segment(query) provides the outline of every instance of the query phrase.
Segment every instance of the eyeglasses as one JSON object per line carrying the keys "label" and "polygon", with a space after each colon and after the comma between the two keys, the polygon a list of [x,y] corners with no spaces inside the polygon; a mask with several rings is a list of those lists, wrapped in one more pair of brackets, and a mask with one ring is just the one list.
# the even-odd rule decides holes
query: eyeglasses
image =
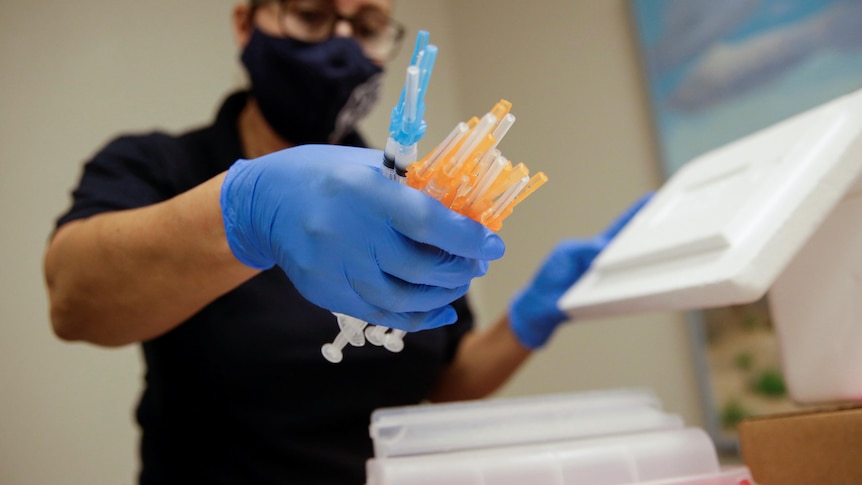
{"label": "eyeglasses", "polygon": [[364,52],[370,59],[384,63],[396,55],[405,32],[404,26],[374,6],[363,6],[353,15],[349,17],[340,14],[332,0],[279,0],[279,19],[283,35],[303,42],[322,42],[332,37],[339,22],[344,21],[348,22],[352,31],[352,36],[360,45]]}

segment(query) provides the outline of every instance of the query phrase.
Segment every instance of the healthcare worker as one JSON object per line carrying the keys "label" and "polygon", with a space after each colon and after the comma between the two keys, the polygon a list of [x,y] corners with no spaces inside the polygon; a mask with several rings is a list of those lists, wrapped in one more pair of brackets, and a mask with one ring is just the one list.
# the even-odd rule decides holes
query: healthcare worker
{"label": "healthcare worker", "polygon": [[[145,387],[135,415],[142,431],[140,483],[362,484],[365,462],[373,454],[367,428],[371,412],[378,407],[483,397],[498,388],[532,352],[543,345],[564,318],[554,304],[631,214],[626,214],[605,233],[586,241],[563,241],[496,324],[477,332],[465,296],[471,280],[484,274],[490,262],[503,256],[504,244],[496,234],[414,190],[392,182],[378,173],[382,152],[366,148],[354,125],[375,101],[382,68],[401,42],[405,30],[390,17],[391,0],[287,0],[250,2],[233,7],[233,26],[251,89],[228,96],[211,125],[178,135],[157,132],[116,137],[86,164],[71,206],[59,219],[44,259],[53,328],[60,338],[113,347],[141,342],[146,363]],[[319,349],[335,335],[336,321],[331,310],[410,332],[403,352],[395,354],[372,346],[353,349],[338,366],[325,361]]]}

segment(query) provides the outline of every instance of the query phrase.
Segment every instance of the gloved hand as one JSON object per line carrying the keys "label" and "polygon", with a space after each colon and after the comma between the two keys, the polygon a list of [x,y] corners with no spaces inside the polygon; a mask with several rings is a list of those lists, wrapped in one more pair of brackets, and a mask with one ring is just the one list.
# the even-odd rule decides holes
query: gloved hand
{"label": "gloved hand", "polygon": [[559,325],[569,318],[558,308],[557,303],[562,296],[588,269],[595,258],[625,225],[650,198],[652,194],[648,194],[630,207],[603,232],[590,239],[571,239],[560,242],[545,260],[532,281],[511,300],[509,308],[509,319],[511,327],[519,341],[528,348],[536,349],[544,345]]}
{"label": "gloved hand", "polygon": [[246,265],[259,269],[280,266],[301,294],[312,303],[331,311],[347,314],[375,324],[412,331],[436,327],[455,322],[456,313],[449,303],[465,294],[472,279],[486,273],[489,260],[501,258],[505,248],[499,236],[472,220],[446,208],[437,201],[409,187],[392,182],[379,173],[382,151],[327,145],[307,145],[276,152],[254,160],[240,160],[229,169],[222,186],[220,199],[228,243],[235,256]]}

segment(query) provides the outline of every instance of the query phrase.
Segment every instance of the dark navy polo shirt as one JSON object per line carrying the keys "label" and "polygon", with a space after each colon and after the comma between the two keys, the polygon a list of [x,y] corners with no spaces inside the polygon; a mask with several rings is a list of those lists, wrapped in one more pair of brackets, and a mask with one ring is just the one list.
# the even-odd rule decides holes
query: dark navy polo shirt
{"label": "dark navy polo shirt", "polygon": [[[373,455],[368,429],[370,414],[375,408],[418,403],[424,400],[453,356],[460,339],[472,326],[473,320],[465,299],[455,302],[460,321],[444,328],[407,334],[403,352],[396,354],[370,344],[360,348],[347,347],[342,364],[331,364],[321,356],[320,347],[335,337],[338,328],[333,315],[302,298],[280,268],[265,271],[221,297],[175,329],[142,345],[146,363],[145,387],[136,413],[141,429],[141,484],[196,483],[219,484],[363,484],[365,461]],[[59,218],[57,225],[96,214],[150,205],[173,197],[221,173],[243,156],[236,124],[248,94],[237,93],[227,98],[213,125],[177,136],[159,133],[118,137],[86,164],[70,210]],[[344,144],[364,145],[355,132]]]}

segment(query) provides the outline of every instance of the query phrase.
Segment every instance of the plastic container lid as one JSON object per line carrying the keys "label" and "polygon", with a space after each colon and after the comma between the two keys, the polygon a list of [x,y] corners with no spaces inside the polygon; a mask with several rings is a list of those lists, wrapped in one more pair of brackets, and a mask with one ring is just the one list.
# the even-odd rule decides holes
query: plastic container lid
{"label": "plastic container lid", "polygon": [[370,434],[373,439],[375,456],[379,458],[444,452],[530,443],[557,441],[624,433],[683,428],[683,422],[679,416],[668,414],[661,410],[659,399],[650,391],[625,389],[582,393],[499,399],[428,405],[419,405],[379,409],[373,412],[370,427]]}
{"label": "plastic container lid", "polygon": [[679,170],[594,262],[592,268],[559,300],[560,309],[577,318],[661,310],[687,310],[752,302],[763,296],[789,262],[844,197],[862,170],[862,90],[832,101],[694,159]]}

